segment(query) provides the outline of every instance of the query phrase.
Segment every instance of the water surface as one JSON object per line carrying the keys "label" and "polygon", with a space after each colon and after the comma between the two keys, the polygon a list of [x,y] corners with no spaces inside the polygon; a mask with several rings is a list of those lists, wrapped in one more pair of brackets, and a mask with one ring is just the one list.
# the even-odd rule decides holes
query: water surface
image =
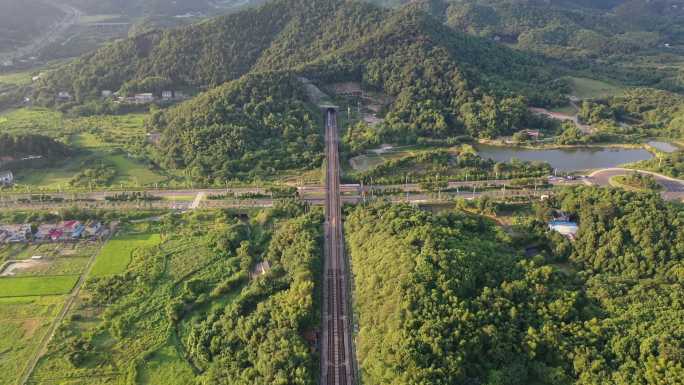
{"label": "water surface", "polygon": [[513,158],[525,161],[537,161],[548,162],[552,167],[561,171],[574,171],[616,167],[628,163],[651,159],[653,155],[644,149],[620,148],[607,148],[593,147],[566,149],[530,149],[515,147],[504,147],[484,145],[475,145],[481,157],[492,159],[498,162],[508,162]]}
{"label": "water surface", "polygon": [[647,143],[649,145],[663,152],[669,153],[673,153],[674,152],[679,151],[679,148],[672,144],[672,143],[656,141],[652,141]]}

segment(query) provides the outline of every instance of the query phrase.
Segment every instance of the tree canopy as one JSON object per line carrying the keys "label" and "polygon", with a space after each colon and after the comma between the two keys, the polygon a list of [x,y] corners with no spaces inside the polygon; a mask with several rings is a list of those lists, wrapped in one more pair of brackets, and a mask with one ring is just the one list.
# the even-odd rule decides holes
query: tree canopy
{"label": "tree canopy", "polygon": [[580,222],[580,231],[574,244],[549,232],[545,223],[522,231],[543,234],[549,243],[549,258],[525,258],[516,241],[487,220],[459,212],[431,213],[405,205],[376,204],[352,209],[345,225],[355,282],[354,301],[359,314],[358,357],[365,384],[442,384],[465,383],[500,384],[675,384],[684,380],[682,318],[684,314],[681,263],[684,256],[681,208],[664,203],[657,195],[631,193],[618,190],[580,188],[567,191],[550,204],[565,210]]}

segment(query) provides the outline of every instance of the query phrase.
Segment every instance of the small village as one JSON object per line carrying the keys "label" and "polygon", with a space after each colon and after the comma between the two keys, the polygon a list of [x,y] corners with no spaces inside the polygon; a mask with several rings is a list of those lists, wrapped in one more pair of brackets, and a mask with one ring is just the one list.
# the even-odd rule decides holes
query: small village
{"label": "small village", "polygon": [[109,230],[99,221],[90,221],[84,222],[73,220],[56,223],[51,223],[41,224],[34,227],[30,224],[10,225],[6,225],[0,226],[0,244],[21,243],[61,243],[81,241],[96,241],[101,239],[107,235]]}
{"label": "small village", "polygon": [[[182,101],[188,99],[188,96],[184,93],[180,91],[168,90],[162,91],[159,95],[152,92],[144,92],[127,95],[120,95],[119,92],[114,92],[110,90],[101,90],[101,96],[103,100],[112,100],[116,103],[132,105],[142,105],[151,104],[156,102],[167,103]],[[73,95],[67,91],[59,91],[56,96],[56,100],[59,102],[69,102],[74,99]]]}

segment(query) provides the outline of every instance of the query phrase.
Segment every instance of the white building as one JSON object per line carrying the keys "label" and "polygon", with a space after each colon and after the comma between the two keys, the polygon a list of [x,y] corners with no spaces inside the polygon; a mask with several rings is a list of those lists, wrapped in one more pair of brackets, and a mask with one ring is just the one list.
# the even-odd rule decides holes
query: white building
{"label": "white building", "polygon": [[12,172],[10,171],[0,171],[0,185],[12,185],[14,182],[14,176]]}
{"label": "white building", "polygon": [[136,103],[144,104],[145,103],[150,103],[154,102],[155,99],[153,94],[151,93],[139,93],[141,94],[137,94],[134,96]]}
{"label": "white building", "polygon": [[173,91],[162,91],[162,99],[167,100],[172,100],[173,98]]}
{"label": "white building", "polygon": [[72,99],[72,97],[70,93],[65,91],[62,91],[58,93],[57,97],[59,100],[68,101]]}
{"label": "white building", "polygon": [[566,221],[550,221],[549,224],[549,229],[557,232],[569,239],[574,240],[578,232],[579,228],[578,224],[574,222]]}

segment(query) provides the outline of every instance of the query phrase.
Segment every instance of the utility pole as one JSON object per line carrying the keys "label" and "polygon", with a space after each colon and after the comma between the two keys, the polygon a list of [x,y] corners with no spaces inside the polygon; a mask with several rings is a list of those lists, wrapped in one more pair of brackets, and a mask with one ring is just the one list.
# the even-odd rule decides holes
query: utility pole
{"label": "utility pole", "polygon": [[371,176],[370,181],[370,195],[372,199],[374,196],[373,182],[373,178]]}
{"label": "utility pole", "polygon": [[366,195],[364,186],[364,182],[365,181],[361,180],[361,189],[362,199],[365,206],[366,200]]}

